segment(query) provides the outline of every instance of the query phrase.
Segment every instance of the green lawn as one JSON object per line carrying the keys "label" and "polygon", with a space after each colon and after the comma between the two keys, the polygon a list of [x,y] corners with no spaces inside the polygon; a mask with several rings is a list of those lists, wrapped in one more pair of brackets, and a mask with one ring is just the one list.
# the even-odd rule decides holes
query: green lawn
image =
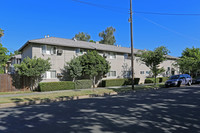
{"label": "green lawn", "polygon": [[[90,95],[92,97],[97,95],[108,94],[116,92],[119,93],[124,92],[128,92],[132,91],[131,87],[124,88],[124,87],[122,88],[117,88],[99,89],[94,89],[94,92],[91,88],[91,90],[77,90],[75,91],[73,90],[65,92],[58,92],[47,94],[41,94],[43,93],[36,95],[24,96],[6,97],[0,97],[0,104],[6,103],[10,103],[27,102],[41,100],[51,100],[65,98],[70,98],[68,99],[78,96]],[[162,84],[158,84],[160,85],[155,85],[137,86],[136,85],[135,90],[148,89],[153,88],[157,88],[165,86]],[[6,94],[13,94],[26,93],[28,92],[12,92],[14,93],[9,92],[9,93]],[[3,96],[3,94],[5,95],[6,93],[1,93]]]}
{"label": "green lawn", "polygon": [[32,93],[32,91],[13,91],[11,92],[0,92],[0,95],[4,95],[15,94],[19,94],[28,93]]}

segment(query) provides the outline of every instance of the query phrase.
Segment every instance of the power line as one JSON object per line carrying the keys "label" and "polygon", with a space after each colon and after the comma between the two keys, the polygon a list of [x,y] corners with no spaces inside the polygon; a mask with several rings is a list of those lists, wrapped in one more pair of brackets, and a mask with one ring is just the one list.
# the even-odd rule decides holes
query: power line
{"label": "power line", "polygon": [[[114,6],[102,5],[93,3],[80,0],[72,0],[72,1],[88,5],[96,7],[105,9],[114,11],[118,11],[119,13],[123,13],[124,12],[119,12],[120,9],[122,11],[127,11],[127,13],[129,9],[127,8],[120,7]],[[188,14],[184,13],[186,14],[180,13],[167,13],[155,12],[151,12],[137,11],[133,11],[134,14],[141,14],[154,15],[158,15],[173,16],[200,16],[200,14]]]}
{"label": "power line", "polygon": [[161,28],[171,32],[180,36],[188,38],[196,41],[200,41],[199,39],[192,37],[186,35],[181,33],[169,28],[158,23],[145,17],[137,15],[139,16],[137,17],[139,17],[157,26]]}
{"label": "power line", "polygon": [[156,15],[166,15],[179,16],[200,16],[200,14],[185,14],[171,13],[166,13],[152,12],[144,12],[138,11],[134,11],[135,14],[143,14]]}
{"label": "power line", "polygon": [[[101,8],[112,11],[117,12],[123,14],[128,14],[128,8],[118,7],[114,6],[102,5],[88,2],[79,0],[72,0],[72,1],[87,5],[93,6],[96,7]],[[127,13],[123,12],[121,11],[127,11]]]}

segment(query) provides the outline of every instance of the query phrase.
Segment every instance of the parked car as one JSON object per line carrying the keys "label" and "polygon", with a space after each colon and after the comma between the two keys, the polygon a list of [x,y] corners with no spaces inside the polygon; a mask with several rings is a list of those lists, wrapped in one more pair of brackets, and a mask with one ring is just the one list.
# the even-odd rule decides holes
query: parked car
{"label": "parked car", "polygon": [[193,77],[192,82],[194,84],[199,84],[200,82],[200,76],[198,76],[194,78]]}
{"label": "parked car", "polygon": [[190,75],[186,74],[182,74],[178,75],[174,75],[169,78],[170,79],[165,82],[165,87],[175,86],[180,87],[182,85],[189,85],[189,87],[192,83],[192,79]]}

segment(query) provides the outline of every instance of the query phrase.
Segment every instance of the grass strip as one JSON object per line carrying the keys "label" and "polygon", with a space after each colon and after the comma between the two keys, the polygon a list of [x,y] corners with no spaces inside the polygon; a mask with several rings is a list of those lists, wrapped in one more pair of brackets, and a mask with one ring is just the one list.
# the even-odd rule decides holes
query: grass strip
{"label": "grass strip", "polygon": [[[34,95],[24,96],[6,97],[0,97],[0,104],[9,103],[27,102],[42,100],[52,100],[62,98],[67,98],[79,96],[92,95],[97,95],[108,94],[116,92],[119,93],[128,92],[132,91],[131,87],[123,87],[121,88],[117,88],[99,89],[94,89],[94,92],[91,88],[91,90],[72,90],[65,92],[58,92],[47,94]],[[160,85],[152,85],[136,86],[135,88],[136,92],[138,90],[146,89],[159,88],[163,87],[163,84],[158,84]]]}

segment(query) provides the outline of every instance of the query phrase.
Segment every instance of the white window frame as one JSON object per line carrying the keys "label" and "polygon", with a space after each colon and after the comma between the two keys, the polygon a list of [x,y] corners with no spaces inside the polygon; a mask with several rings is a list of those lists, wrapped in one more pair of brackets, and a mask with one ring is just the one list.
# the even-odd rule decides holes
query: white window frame
{"label": "white window frame", "polygon": [[146,71],[146,75],[149,75],[150,73],[150,71]]}
{"label": "white window frame", "polygon": [[86,50],[84,49],[77,48],[76,50],[76,54],[81,55],[85,54],[86,52]]}
{"label": "white window frame", "polygon": [[128,59],[128,54],[124,54],[124,59]]}
{"label": "white window frame", "polygon": [[116,53],[112,52],[109,52],[107,58],[112,59],[116,59]]}
{"label": "white window frame", "polygon": [[124,77],[126,78],[130,78],[132,75],[131,76],[131,71],[125,71]]}
{"label": "white window frame", "polygon": [[[46,71],[43,75],[43,79],[53,79],[57,79],[57,77],[56,73],[57,75],[56,70],[48,70],[50,71]],[[55,72],[55,76],[56,77],[52,78],[53,76],[52,77],[52,72]],[[50,76],[48,78],[47,74],[48,72]]]}
{"label": "white window frame", "polygon": [[[56,46],[42,45],[41,48],[41,52],[42,54],[53,55],[57,53],[57,47]],[[54,50],[54,48],[55,48],[55,49]],[[47,51],[48,51],[48,52],[47,53]]]}
{"label": "white window frame", "polygon": [[[116,77],[117,76],[117,72],[115,71],[110,71],[107,73],[107,77]],[[114,76],[110,74],[113,72]]]}
{"label": "white window frame", "polygon": [[140,75],[144,75],[145,73],[145,71],[140,71]]}

